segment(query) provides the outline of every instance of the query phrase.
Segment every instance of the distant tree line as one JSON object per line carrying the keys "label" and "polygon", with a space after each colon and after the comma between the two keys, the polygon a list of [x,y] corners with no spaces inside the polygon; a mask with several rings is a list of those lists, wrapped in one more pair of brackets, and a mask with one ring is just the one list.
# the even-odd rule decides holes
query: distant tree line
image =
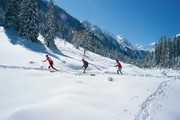
{"label": "distant tree line", "polygon": [[[141,62],[137,63],[139,66],[144,67],[152,68],[154,67],[163,68],[167,68],[180,69],[180,36],[176,36],[171,38],[167,38],[166,36],[162,36],[159,41],[155,43],[155,50],[150,53],[145,59],[141,60]],[[140,65],[139,63],[140,63],[142,64]]]}
{"label": "distant tree line", "polygon": [[170,38],[162,37],[158,43],[156,43],[155,47],[155,51],[153,57],[155,61],[155,65],[159,67],[170,68],[180,68],[180,36],[176,37],[176,36],[172,38]]}

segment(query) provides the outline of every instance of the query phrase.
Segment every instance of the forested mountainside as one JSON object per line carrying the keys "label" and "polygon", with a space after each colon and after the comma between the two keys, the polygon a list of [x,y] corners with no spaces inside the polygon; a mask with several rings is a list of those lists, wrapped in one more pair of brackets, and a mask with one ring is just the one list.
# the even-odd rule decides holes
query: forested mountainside
{"label": "forested mountainside", "polygon": [[[84,48],[84,56],[87,50],[110,58],[117,59],[129,63],[133,63],[139,66],[150,66],[150,61],[154,61],[150,58],[157,60],[153,66],[165,66],[162,64],[170,62],[158,62],[157,57],[148,57],[155,54],[149,54],[149,51],[141,50],[136,49],[125,37],[119,37],[113,34],[102,29],[95,25],[92,25],[90,22],[86,21],[81,22],[72,16],[64,10],[58,6],[54,5],[53,0],[51,0],[48,2],[45,0],[0,0],[0,25],[6,28],[11,29],[18,31],[20,36],[24,38],[33,42],[37,42],[37,38],[39,33],[44,36],[45,43],[48,47],[52,47],[55,45],[54,42],[55,37],[58,37],[72,44],[77,48],[82,47]],[[173,58],[175,63],[179,61],[179,53]],[[176,46],[180,46],[178,41]],[[157,48],[156,46],[155,53],[157,53]],[[177,48],[177,54],[179,51]],[[162,53],[157,55],[163,55]],[[179,40],[177,36],[177,41]],[[167,39],[172,39],[171,37]],[[143,60],[143,65],[142,63]],[[170,66],[172,65],[167,65]]]}

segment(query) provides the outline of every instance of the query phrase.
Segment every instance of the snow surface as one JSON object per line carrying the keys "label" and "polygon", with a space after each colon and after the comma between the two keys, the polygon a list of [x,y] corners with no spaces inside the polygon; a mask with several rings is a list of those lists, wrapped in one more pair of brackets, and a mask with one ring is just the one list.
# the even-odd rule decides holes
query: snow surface
{"label": "snow surface", "polygon": [[[87,51],[86,57],[83,56],[83,49],[76,50],[73,45],[66,43],[62,40],[56,39],[57,48],[52,50],[51,50],[44,46],[43,39],[40,35],[39,40],[41,41],[37,44],[19,38],[16,32],[10,30],[6,30],[2,27],[0,27],[0,35],[1,39],[0,46],[0,77],[1,75],[0,84],[0,120],[180,120],[180,72],[171,70],[147,69],[142,69],[130,64],[122,63],[123,69],[122,68],[123,75],[117,75],[116,72],[117,68],[114,67],[116,63],[116,61]],[[47,69],[48,63],[42,63],[41,61],[45,59],[47,53],[53,60],[57,68],[61,70],[60,72],[49,72]],[[81,58],[85,58],[90,64],[85,74],[83,74],[81,69],[82,63]]]}

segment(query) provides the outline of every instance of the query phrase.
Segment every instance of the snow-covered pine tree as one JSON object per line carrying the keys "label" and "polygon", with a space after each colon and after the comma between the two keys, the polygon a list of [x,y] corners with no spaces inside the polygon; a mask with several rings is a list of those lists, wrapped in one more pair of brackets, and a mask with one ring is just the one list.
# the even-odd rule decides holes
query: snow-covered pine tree
{"label": "snow-covered pine tree", "polygon": [[175,36],[173,40],[173,44],[174,54],[173,62],[174,60],[174,67],[177,68],[178,68],[177,65],[179,61],[180,52],[179,48],[180,44],[180,38],[176,36]]}
{"label": "snow-covered pine tree", "polygon": [[72,38],[72,42],[75,48],[78,49],[79,49],[81,43],[81,39],[82,33],[79,32],[75,30],[73,30],[72,33],[73,37]]}
{"label": "snow-covered pine tree", "polygon": [[5,17],[3,9],[2,9],[0,5],[0,25],[4,25]]}
{"label": "snow-covered pine tree", "polygon": [[149,64],[150,69],[151,67],[155,67],[156,66],[155,53],[156,52],[152,51],[150,61],[150,66]]}
{"label": "snow-covered pine tree", "polygon": [[86,52],[89,50],[93,50],[94,43],[93,40],[93,36],[91,32],[90,33],[90,29],[84,29],[82,32],[81,38],[80,42],[81,40],[81,44],[84,49],[84,56],[86,56]]}
{"label": "snow-covered pine tree", "polygon": [[160,41],[155,44],[155,53],[153,58],[155,59],[156,65],[157,67],[168,68],[180,69],[179,65],[180,63],[180,37],[176,37],[176,36],[172,38],[161,37]]}
{"label": "snow-covered pine tree", "polygon": [[28,35],[28,25],[29,27],[28,23],[29,19],[26,11],[27,7],[27,2],[28,4],[29,0],[23,0],[23,2],[21,4],[19,16],[19,20],[20,20],[19,24],[19,28],[20,36],[23,38],[29,38],[27,37]]}
{"label": "snow-covered pine tree", "polygon": [[168,68],[173,67],[171,65],[170,58],[171,60],[170,56],[171,57],[170,49],[171,43],[170,39],[168,39],[164,41],[165,43],[165,49],[164,47],[165,51],[165,60],[164,67]]}
{"label": "snow-covered pine tree", "polygon": [[180,56],[180,36],[178,36],[177,39],[178,52],[178,56]]}
{"label": "snow-covered pine tree", "polygon": [[45,17],[45,22],[44,35],[44,39],[45,43],[47,46],[48,47],[53,47],[55,46],[54,41],[56,35],[55,34],[55,27],[56,29],[55,25],[55,21],[54,10],[54,5],[53,0],[50,0],[48,6],[48,10]]}
{"label": "snow-covered pine tree", "polygon": [[38,1],[36,0],[23,0],[22,5],[21,3],[21,8],[19,17],[20,23],[20,29],[19,27],[20,36],[23,38],[31,40],[32,42],[36,42],[37,40],[37,39],[39,32],[39,28],[38,11]]}
{"label": "snow-covered pine tree", "polygon": [[8,5],[8,7],[7,11],[5,15],[5,26],[6,28],[10,28],[13,29],[18,30],[19,25],[17,24],[19,23],[18,19],[19,21],[18,16],[19,12],[19,8],[17,0],[11,0]]}
{"label": "snow-covered pine tree", "polygon": [[166,38],[167,40],[166,36],[162,37],[161,36],[160,45],[160,49],[161,47],[160,51],[161,49],[160,58],[160,67],[164,67],[165,66],[165,62],[166,58],[165,59],[166,55]]}
{"label": "snow-covered pine tree", "polygon": [[155,56],[154,54],[156,64],[154,65],[159,65],[160,63],[160,50],[161,52],[159,42],[156,42],[155,45],[155,53],[154,51]]}
{"label": "snow-covered pine tree", "polygon": [[174,38],[174,42],[175,54],[175,58],[176,56],[177,58],[180,53],[178,53],[179,46],[178,45],[178,41],[179,41],[177,37]]}

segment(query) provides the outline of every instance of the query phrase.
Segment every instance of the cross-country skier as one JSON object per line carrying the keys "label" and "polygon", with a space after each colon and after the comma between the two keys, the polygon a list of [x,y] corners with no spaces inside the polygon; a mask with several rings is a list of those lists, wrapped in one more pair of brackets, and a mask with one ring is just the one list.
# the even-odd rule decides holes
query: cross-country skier
{"label": "cross-country skier", "polygon": [[47,55],[46,56],[46,60],[42,60],[42,62],[44,62],[48,61],[49,62],[49,66],[48,69],[52,68],[51,67],[55,70],[57,71],[59,70],[53,67],[53,62],[51,58]]}
{"label": "cross-country skier", "polygon": [[85,73],[85,71],[87,68],[89,64],[86,60],[82,59],[83,63],[82,69],[83,67],[83,73]]}
{"label": "cross-country skier", "polygon": [[118,67],[117,74],[120,74],[121,72],[121,76],[123,74],[121,70],[122,68],[122,66],[118,60],[116,60],[117,65],[113,67]]}

